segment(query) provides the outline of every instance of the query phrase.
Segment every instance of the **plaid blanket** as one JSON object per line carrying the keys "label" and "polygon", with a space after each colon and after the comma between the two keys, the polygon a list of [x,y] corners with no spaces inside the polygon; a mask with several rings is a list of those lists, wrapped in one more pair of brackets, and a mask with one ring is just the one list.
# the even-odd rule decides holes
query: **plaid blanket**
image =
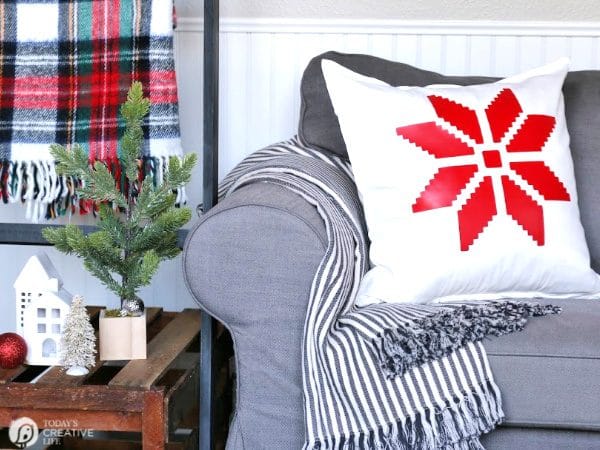
{"label": "plaid blanket", "polygon": [[48,145],[56,142],[65,145],[81,144],[89,152],[90,162],[101,160],[109,165],[118,180],[120,176],[118,160],[120,149],[118,139],[125,125],[119,117],[119,108],[133,79],[141,82],[151,102],[151,111],[144,124],[143,172],[150,172],[160,178],[168,156],[180,154],[177,95],[173,55],[173,0],[0,0],[0,156],[2,167],[0,182],[2,201],[7,202],[21,201],[28,203],[28,215],[35,219],[54,216],[78,209],[86,213],[91,205],[80,204],[73,196],[73,186],[77,181],[57,178]]}
{"label": "plaid blanket", "polygon": [[335,156],[314,150],[295,138],[257,151],[239,164],[219,187],[221,198],[248,184],[264,182],[277,184],[298,194],[316,207],[326,226],[328,241],[324,256],[312,284],[304,330],[302,370],[306,427],[305,450],[352,449],[424,450],[428,449],[467,450],[482,449],[478,436],[494,428],[503,418],[500,393],[494,381],[481,340],[487,335],[499,335],[522,329],[529,317],[558,312],[556,308],[521,302],[471,302],[463,304],[381,304],[358,308],[353,303],[360,280],[368,266],[365,229],[349,163]]}

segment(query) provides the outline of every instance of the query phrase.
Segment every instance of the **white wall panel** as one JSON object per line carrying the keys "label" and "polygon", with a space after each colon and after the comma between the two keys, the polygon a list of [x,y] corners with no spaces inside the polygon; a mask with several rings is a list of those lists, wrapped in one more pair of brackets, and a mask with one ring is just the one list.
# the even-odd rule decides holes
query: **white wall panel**
{"label": "white wall panel", "polygon": [[[296,130],[300,105],[299,88],[301,72],[311,57],[327,50],[366,53],[419,66],[425,69],[451,74],[478,74],[494,76],[505,76],[542,64],[562,56],[571,56],[574,69],[599,68],[600,25],[592,23],[455,22],[311,20],[224,19],[221,26],[221,177],[244,156],[263,145],[291,136]],[[188,33],[201,35],[201,22],[192,18],[181,21],[181,28]]]}

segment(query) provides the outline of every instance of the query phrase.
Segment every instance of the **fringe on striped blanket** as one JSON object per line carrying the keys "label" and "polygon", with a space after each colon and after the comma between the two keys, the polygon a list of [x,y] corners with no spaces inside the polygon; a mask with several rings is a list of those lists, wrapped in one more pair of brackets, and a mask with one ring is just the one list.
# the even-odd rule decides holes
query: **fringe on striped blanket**
{"label": "fringe on striped blanket", "polygon": [[518,302],[480,302],[464,304],[379,304],[357,309],[353,304],[359,282],[367,267],[367,250],[364,221],[348,162],[307,147],[297,138],[255,152],[237,166],[220,186],[220,197],[225,196],[250,183],[266,182],[277,184],[298,194],[315,206],[325,222],[328,238],[327,249],[313,281],[304,330],[302,363],[306,433],[305,450],[344,449],[387,449],[391,450],[438,449],[467,450],[482,449],[478,436],[493,429],[503,418],[500,393],[494,381],[481,340],[484,336],[505,334],[522,328],[529,317],[560,312],[556,308]]}
{"label": "fringe on striped blanket", "polygon": [[[119,161],[121,136],[125,126],[119,110],[133,81],[140,81],[151,104],[149,114],[143,124],[144,140],[140,164],[140,176],[150,175],[159,183],[169,156],[181,156],[176,82],[173,52],[173,0],[2,0],[0,19],[0,193],[3,203],[21,202],[27,204],[27,217],[35,221],[68,213],[94,211],[94,204],[80,201],[75,194],[75,188],[80,185],[80,180],[58,177],[48,148],[55,143],[70,146],[78,144],[88,151],[91,166],[95,161],[101,161],[109,167],[122,190],[129,189],[122,178]],[[185,202],[185,191],[180,190],[179,203]]]}

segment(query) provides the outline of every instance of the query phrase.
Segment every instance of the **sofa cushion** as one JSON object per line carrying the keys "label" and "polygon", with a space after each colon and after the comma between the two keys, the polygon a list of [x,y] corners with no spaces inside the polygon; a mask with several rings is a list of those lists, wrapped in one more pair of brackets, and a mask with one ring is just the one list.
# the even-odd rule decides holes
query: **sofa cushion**
{"label": "sofa cushion", "polygon": [[[379,79],[391,85],[423,86],[431,84],[455,84],[460,85],[479,84],[497,80],[496,78],[473,76],[448,76],[368,55],[327,52],[312,59],[305,70],[301,81],[301,109],[298,133],[301,138],[312,146],[347,157],[347,151],[331,101],[328,94],[321,68],[321,59],[330,59],[356,72]],[[600,178],[596,175],[600,162],[600,71],[582,71],[568,73],[564,86],[566,120],[571,138],[571,145],[582,223],[585,230],[593,269],[600,272],[600,223],[596,224],[600,206]]]}
{"label": "sofa cushion", "polygon": [[600,390],[600,300],[555,300],[542,302],[563,306],[562,314],[531,319],[523,331],[484,341],[494,377],[501,391],[506,419],[506,424],[516,426],[600,430],[600,404],[598,397]]}
{"label": "sofa cushion", "polygon": [[481,437],[481,444],[488,450],[511,450],[515,449],[538,450],[585,450],[596,449],[600,447],[600,433],[592,431],[579,431],[556,429],[551,429],[507,427],[500,427],[488,434]]}
{"label": "sofa cushion", "polygon": [[563,89],[565,100],[565,112],[571,141],[570,145],[572,154],[580,206],[581,220],[585,230],[591,259],[591,266],[596,272],[600,272],[600,223],[597,219],[600,215],[600,178],[597,173],[600,168],[600,71],[577,71],[568,73]]}

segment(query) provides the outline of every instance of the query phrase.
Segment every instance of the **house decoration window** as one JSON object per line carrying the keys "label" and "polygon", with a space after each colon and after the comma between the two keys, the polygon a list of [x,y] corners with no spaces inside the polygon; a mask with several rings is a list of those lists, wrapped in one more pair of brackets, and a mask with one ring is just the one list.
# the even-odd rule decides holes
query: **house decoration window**
{"label": "house decoration window", "polygon": [[17,303],[20,304],[21,308],[17,310],[17,314],[18,316],[17,321],[17,325],[21,327],[21,329],[24,325],[24,312],[26,308],[31,301],[31,293],[21,292],[20,294],[20,298]]}
{"label": "house decoration window", "polygon": [[49,338],[48,338],[46,339],[45,339],[42,345],[42,356],[46,358],[49,358],[56,357],[57,354],[56,343],[53,339]]}

